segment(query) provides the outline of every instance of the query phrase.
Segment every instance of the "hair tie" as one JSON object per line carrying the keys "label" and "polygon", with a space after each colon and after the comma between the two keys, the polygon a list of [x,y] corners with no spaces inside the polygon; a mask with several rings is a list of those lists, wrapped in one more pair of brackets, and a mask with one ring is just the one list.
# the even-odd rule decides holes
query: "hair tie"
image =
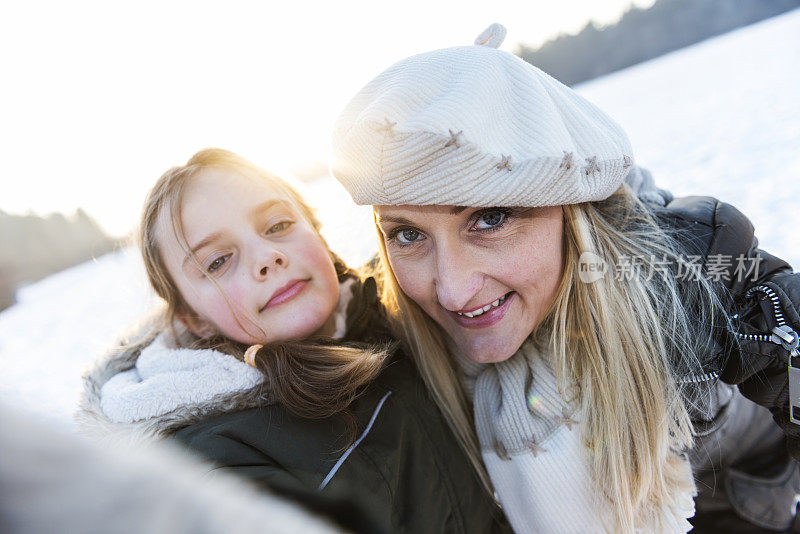
{"label": "hair tie", "polygon": [[247,349],[244,354],[243,361],[253,367],[257,367],[255,363],[255,359],[256,353],[264,346],[260,344],[254,344]]}

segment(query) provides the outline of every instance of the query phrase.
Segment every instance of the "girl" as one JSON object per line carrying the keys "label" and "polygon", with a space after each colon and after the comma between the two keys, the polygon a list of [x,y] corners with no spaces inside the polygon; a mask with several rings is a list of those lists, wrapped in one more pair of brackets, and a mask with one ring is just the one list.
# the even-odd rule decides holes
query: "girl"
{"label": "girl", "polygon": [[352,530],[386,532],[481,532],[505,529],[493,505],[411,366],[394,348],[385,330],[374,279],[358,277],[327,248],[312,211],[288,184],[230,152],[211,148],[195,154],[185,166],[170,169],[156,183],[145,204],[139,237],[148,278],[166,307],[158,322],[125,346],[102,359],[87,373],[79,420],[85,430],[96,435],[133,433],[139,436],[171,437],[213,461],[219,469],[236,472],[330,515]]}
{"label": "girl", "polygon": [[765,410],[742,398],[734,386],[770,410],[789,437],[791,450],[797,458],[797,426],[789,421],[788,355],[796,356],[800,279],[785,263],[757,249],[751,223],[734,208],[704,196],[678,200],[654,190],[640,191],[641,201],[623,181],[634,169],[630,144],[623,130],[599,109],[541,71],[514,56],[497,50],[506,30],[494,24],[470,46],[438,50],[401,60],[369,83],[348,103],[335,128],[333,172],[359,204],[373,204],[384,271],[383,300],[412,352],[429,389],[476,468],[487,473],[516,532],[686,532],[698,489],[696,525],[714,531],[788,530],[794,521],[800,481],[796,462],[786,457],[779,428]]}

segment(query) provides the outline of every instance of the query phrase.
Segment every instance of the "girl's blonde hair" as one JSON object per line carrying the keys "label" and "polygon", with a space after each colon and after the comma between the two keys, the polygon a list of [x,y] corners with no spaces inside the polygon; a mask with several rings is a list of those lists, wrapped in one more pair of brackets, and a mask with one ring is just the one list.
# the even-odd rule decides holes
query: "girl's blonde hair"
{"label": "girl's blonde hair", "polygon": [[[597,202],[563,206],[564,228],[564,271],[554,300],[532,335],[533,341],[549,350],[560,385],[575,384],[582,412],[582,430],[591,451],[591,464],[597,496],[612,501],[614,531],[630,532],[650,519],[676,488],[689,489],[685,465],[679,455],[694,443],[690,413],[704,391],[693,378],[701,375],[701,359],[714,347],[713,330],[725,327],[727,319],[720,297],[706,278],[698,276],[690,283],[680,283],[675,267],[684,257],[674,234],[669,236],[625,184],[608,199]],[[462,389],[457,364],[444,343],[445,333],[401,290],[391,270],[383,240],[379,239],[383,270],[382,299],[399,335],[407,342],[426,383],[487,489],[490,485],[474,430],[471,408]],[[636,260],[640,268],[623,277],[609,273],[600,281],[585,284],[579,277],[579,257],[589,251],[604,259],[610,268]]]}
{"label": "girl's blonde hair", "polygon": [[[255,359],[256,366],[265,376],[264,383],[270,400],[280,403],[293,413],[301,417],[318,418],[344,412],[364,387],[377,376],[387,355],[377,338],[372,346],[359,343],[336,343],[323,339],[268,343],[257,352]],[[181,221],[181,207],[185,191],[199,171],[210,168],[227,170],[262,180],[287,196],[317,233],[320,240],[325,243],[319,231],[321,225],[311,209],[296,190],[283,180],[229,151],[211,148],[197,152],[184,166],[174,167],[161,176],[146,198],[139,231],[139,242],[148,278],[157,295],[165,301],[164,311],[155,328],[171,330],[174,339],[197,348],[214,348],[233,355],[241,359],[247,346],[221,336],[202,338],[176,332],[176,318],[183,314],[193,314],[167,270],[162,254],[160,234],[168,222],[183,247],[188,252]],[[382,312],[378,303],[371,303],[360,294],[363,289],[359,275],[328,249],[339,279],[354,278],[352,305],[375,305],[371,311],[379,321]],[[367,329],[359,326],[360,336],[356,340],[366,340]],[[347,316],[364,316],[363,311],[351,309]],[[352,338],[352,324],[348,323],[348,338]],[[354,430],[350,417],[351,435]]]}

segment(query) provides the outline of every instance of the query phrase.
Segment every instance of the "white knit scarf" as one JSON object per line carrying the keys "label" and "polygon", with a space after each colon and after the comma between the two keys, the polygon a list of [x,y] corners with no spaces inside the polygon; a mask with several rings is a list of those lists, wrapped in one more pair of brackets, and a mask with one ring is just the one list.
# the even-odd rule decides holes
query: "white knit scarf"
{"label": "white knit scarf", "polygon": [[[574,395],[563,395],[554,372],[545,357],[529,339],[514,356],[497,364],[477,364],[455,351],[463,372],[466,391],[473,399],[476,428],[484,462],[506,516],[517,533],[564,533],[613,532],[612,504],[594,491],[590,463],[589,450],[582,435],[580,405]],[[664,502],[660,511],[638,521],[636,533],[685,533],[693,527],[686,519],[694,515],[694,497],[696,493],[689,461],[682,457],[685,469],[685,483],[676,488],[669,502]]]}

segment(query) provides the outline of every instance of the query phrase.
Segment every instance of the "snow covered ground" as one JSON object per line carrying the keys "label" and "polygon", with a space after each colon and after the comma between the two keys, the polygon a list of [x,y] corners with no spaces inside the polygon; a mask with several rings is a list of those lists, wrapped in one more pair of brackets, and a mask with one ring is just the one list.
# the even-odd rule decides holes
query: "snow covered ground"
{"label": "snow covered ground", "polygon": [[[680,195],[712,195],[734,204],[753,219],[763,248],[800,267],[800,69],[800,9],[579,86],[578,90],[617,119],[630,134],[638,163],[652,170],[658,184]],[[70,427],[80,382],[81,370],[109,345],[124,326],[130,324],[154,305],[136,249],[124,249],[62,272],[19,291],[17,304],[0,314],[0,402],[38,413],[57,425]],[[330,178],[309,184],[304,192],[318,209],[329,244],[352,264],[361,264],[375,252],[374,235],[369,208],[353,206],[345,192]]]}
{"label": "snow covered ground", "polygon": [[632,143],[637,162],[651,170],[659,184],[679,195],[711,195],[733,204],[752,219],[763,248],[800,266],[800,128],[800,9],[670,54],[580,86],[582,94],[608,112],[625,128]]}

